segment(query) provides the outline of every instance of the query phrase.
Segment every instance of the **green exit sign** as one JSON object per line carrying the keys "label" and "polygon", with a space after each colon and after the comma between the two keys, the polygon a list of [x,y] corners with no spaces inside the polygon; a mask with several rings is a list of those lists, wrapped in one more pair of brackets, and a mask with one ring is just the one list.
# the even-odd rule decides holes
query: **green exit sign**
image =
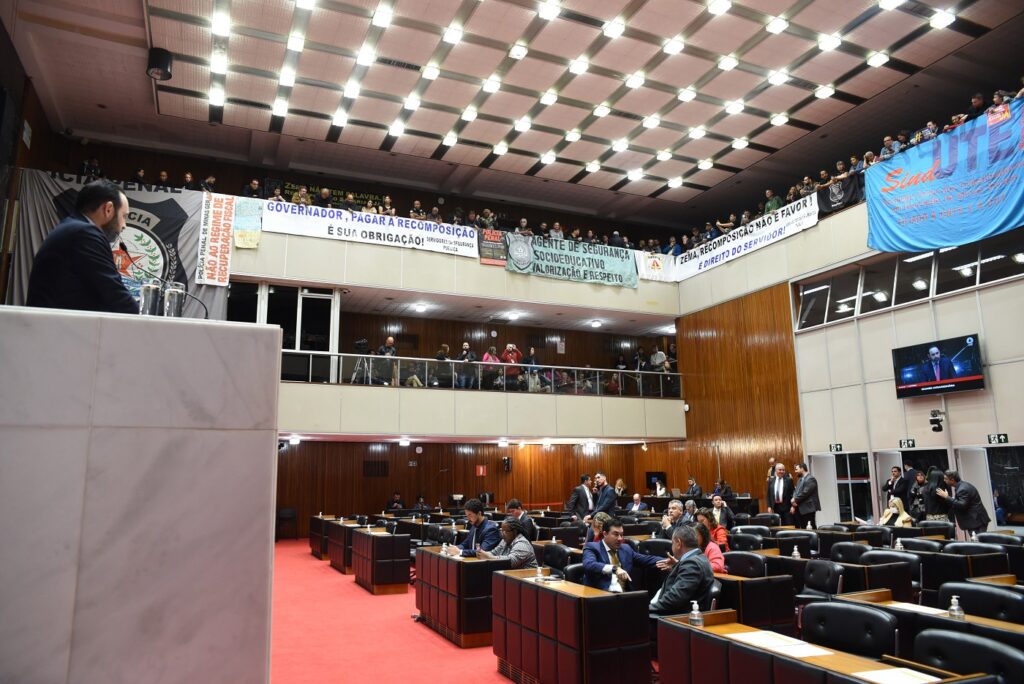
{"label": "green exit sign", "polygon": [[843,447],[842,443],[830,443],[829,448],[830,453],[838,453],[843,452]]}
{"label": "green exit sign", "polygon": [[998,433],[994,434],[988,434],[988,444],[1008,444],[1009,442],[1007,433]]}
{"label": "green exit sign", "polygon": [[900,439],[900,448],[904,449],[916,448],[916,440],[913,438],[909,438],[905,439]]}

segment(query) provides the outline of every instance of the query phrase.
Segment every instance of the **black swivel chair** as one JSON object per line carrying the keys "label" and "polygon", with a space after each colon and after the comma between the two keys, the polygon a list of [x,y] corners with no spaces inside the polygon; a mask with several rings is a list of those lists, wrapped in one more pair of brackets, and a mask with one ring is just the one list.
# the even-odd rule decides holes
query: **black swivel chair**
{"label": "black swivel chair", "polygon": [[849,603],[827,602],[808,604],[803,611],[802,626],[802,636],[805,641],[828,648],[869,658],[879,659],[884,655],[898,656],[898,621],[895,615],[876,608]]}
{"label": "black swivel chair", "polygon": [[762,549],[762,538],[760,535],[740,533],[735,533],[731,535],[730,548],[736,551],[752,551]]}
{"label": "black swivel chair", "polygon": [[726,565],[727,572],[732,575],[748,578],[766,577],[766,561],[763,555],[745,551],[730,551],[723,554]]}
{"label": "black swivel chair", "polygon": [[750,513],[735,513],[734,516],[734,522],[733,520],[734,527],[740,525],[745,525],[750,524],[751,518]]}
{"label": "black swivel chair", "polygon": [[582,563],[574,563],[565,567],[563,571],[563,578],[568,582],[579,584],[583,584],[585,575],[584,568]]}
{"label": "black swivel chair", "polygon": [[971,634],[934,629],[926,629],[918,634],[914,641],[913,662],[963,675],[975,673],[985,673],[995,677],[997,684],[1019,684],[1024,670],[1024,652],[1004,644]]}
{"label": "black swivel chair", "polygon": [[[892,528],[881,525],[861,525],[856,529],[855,534],[868,535],[869,543],[873,546],[891,547],[892,543]],[[881,543],[875,543],[876,538]]]}
{"label": "black swivel chair", "polygon": [[438,538],[438,542],[442,544],[454,544],[457,537],[456,531],[449,526],[441,525],[437,534]]}
{"label": "black swivel chair", "polygon": [[778,541],[780,554],[787,555],[792,552],[793,545],[799,548],[801,555],[806,558],[817,555],[818,547],[818,536],[816,532],[808,530],[781,530],[776,532],[775,537]]}
{"label": "black swivel chair", "polygon": [[751,519],[751,523],[755,525],[761,525],[771,527],[776,527],[781,525],[781,515],[774,513],[761,513],[753,516]]}
{"label": "black swivel chair", "polygon": [[918,527],[926,530],[925,535],[931,535],[942,534],[947,539],[954,539],[955,527],[952,522],[937,520],[923,520],[918,523]]}
{"label": "black swivel chair", "polygon": [[797,630],[801,627],[802,613],[805,606],[814,602],[831,601],[834,596],[842,592],[844,568],[837,563],[828,560],[814,559],[807,562],[804,575],[804,587],[801,593],[795,596],[797,623]]}
{"label": "black swivel chair", "polygon": [[385,529],[387,533],[391,534],[395,534],[397,529],[397,522],[394,521],[390,521],[385,524]]}
{"label": "black swivel chair", "polygon": [[[1024,623],[1024,595],[1012,589],[979,583],[957,582],[945,582],[938,590],[938,607],[950,606],[952,596],[958,596],[960,604],[966,614],[1020,624]],[[1020,674],[1024,678],[1024,669]]]}
{"label": "black swivel chair", "polygon": [[817,531],[827,531],[844,532],[848,532],[848,530],[845,526],[838,524],[830,524],[826,525],[822,525],[817,527]]}
{"label": "black swivel chair", "polygon": [[840,563],[844,563],[859,564],[861,556],[870,551],[871,547],[865,544],[853,542],[839,542],[832,545],[830,555],[831,560]]}
{"label": "black swivel chair", "polygon": [[1006,546],[1024,546],[1024,537],[1017,535],[997,533],[981,533],[976,535],[978,542]]}
{"label": "black swivel chair", "polygon": [[944,553],[963,555],[998,554],[1005,554],[1006,550],[1001,546],[997,544],[974,542],[952,542],[945,545],[943,549]]}
{"label": "black swivel chair", "polygon": [[298,539],[297,518],[296,508],[283,508],[278,510],[276,516],[275,537],[275,541],[284,537],[282,533],[282,528],[291,530],[290,538]]}
{"label": "black swivel chair", "polygon": [[356,523],[360,526],[364,526],[367,524],[368,520],[367,516],[363,515],[358,515],[356,518]]}
{"label": "black swivel chair", "polygon": [[544,547],[544,565],[550,569],[552,577],[564,577],[564,570],[570,563],[571,553],[569,547],[559,544],[549,544]]}
{"label": "black swivel chair", "polygon": [[935,540],[915,538],[902,538],[901,544],[905,550],[912,551],[923,551],[937,553],[941,553],[944,545],[940,542]]}
{"label": "black swivel chair", "polygon": [[911,570],[911,587],[914,595],[920,604],[921,599],[922,579],[922,564],[920,556],[912,552],[889,550],[869,550],[860,557],[859,563],[865,565],[877,565],[889,563],[909,563]]}
{"label": "black swivel chair", "polygon": [[732,533],[750,534],[754,534],[764,538],[771,537],[771,530],[767,526],[755,524],[748,525],[733,526]]}

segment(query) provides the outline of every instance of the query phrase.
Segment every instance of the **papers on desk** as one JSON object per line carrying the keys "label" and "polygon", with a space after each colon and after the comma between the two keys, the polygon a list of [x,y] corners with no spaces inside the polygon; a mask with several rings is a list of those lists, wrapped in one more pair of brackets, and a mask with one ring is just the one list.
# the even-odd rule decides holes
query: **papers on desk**
{"label": "papers on desk", "polygon": [[922,673],[906,668],[891,668],[888,669],[858,672],[852,673],[854,677],[858,677],[877,684],[924,684],[941,681],[938,677]]}
{"label": "papers on desk", "polygon": [[929,615],[947,615],[947,611],[945,610],[917,604],[907,603],[901,603],[895,604],[892,607],[913,612],[921,613]]}
{"label": "papers on desk", "polygon": [[769,650],[788,657],[799,658],[832,655],[833,652],[788,636],[772,632],[749,632],[729,635],[731,638],[749,645]]}

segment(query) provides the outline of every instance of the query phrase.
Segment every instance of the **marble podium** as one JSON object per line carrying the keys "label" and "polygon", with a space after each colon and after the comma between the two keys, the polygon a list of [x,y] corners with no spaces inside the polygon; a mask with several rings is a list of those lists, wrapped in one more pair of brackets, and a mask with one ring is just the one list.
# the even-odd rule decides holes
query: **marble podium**
{"label": "marble podium", "polygon": [[0,681],[24,684],[70,682],[268,682],[281,332],[277,327],[202,321],[0,307],[0,358],[3,364],[0,408]]}

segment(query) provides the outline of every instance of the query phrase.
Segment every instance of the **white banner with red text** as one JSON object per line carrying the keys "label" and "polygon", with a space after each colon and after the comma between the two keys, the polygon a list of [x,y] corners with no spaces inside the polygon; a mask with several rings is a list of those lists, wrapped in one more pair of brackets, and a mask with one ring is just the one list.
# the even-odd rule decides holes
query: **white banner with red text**
{"label": "white banner with red text", "polygon": [[198,244],[198,257],[195,278],[195,283],[226,287],[229,283],[233,227],[235,219],[235,204],[243,199],[228,195],[203,193],[203,205]]}
{"label": "white banner with red text", "polygon": [[764,247],[785,239],[817,224],[818,220],[818,206],[816,194],[811,194],[750,222],[746,225],[735,228],[728,233],[677,256],[634,252],[640,279],[670,282],[680,282]]}

